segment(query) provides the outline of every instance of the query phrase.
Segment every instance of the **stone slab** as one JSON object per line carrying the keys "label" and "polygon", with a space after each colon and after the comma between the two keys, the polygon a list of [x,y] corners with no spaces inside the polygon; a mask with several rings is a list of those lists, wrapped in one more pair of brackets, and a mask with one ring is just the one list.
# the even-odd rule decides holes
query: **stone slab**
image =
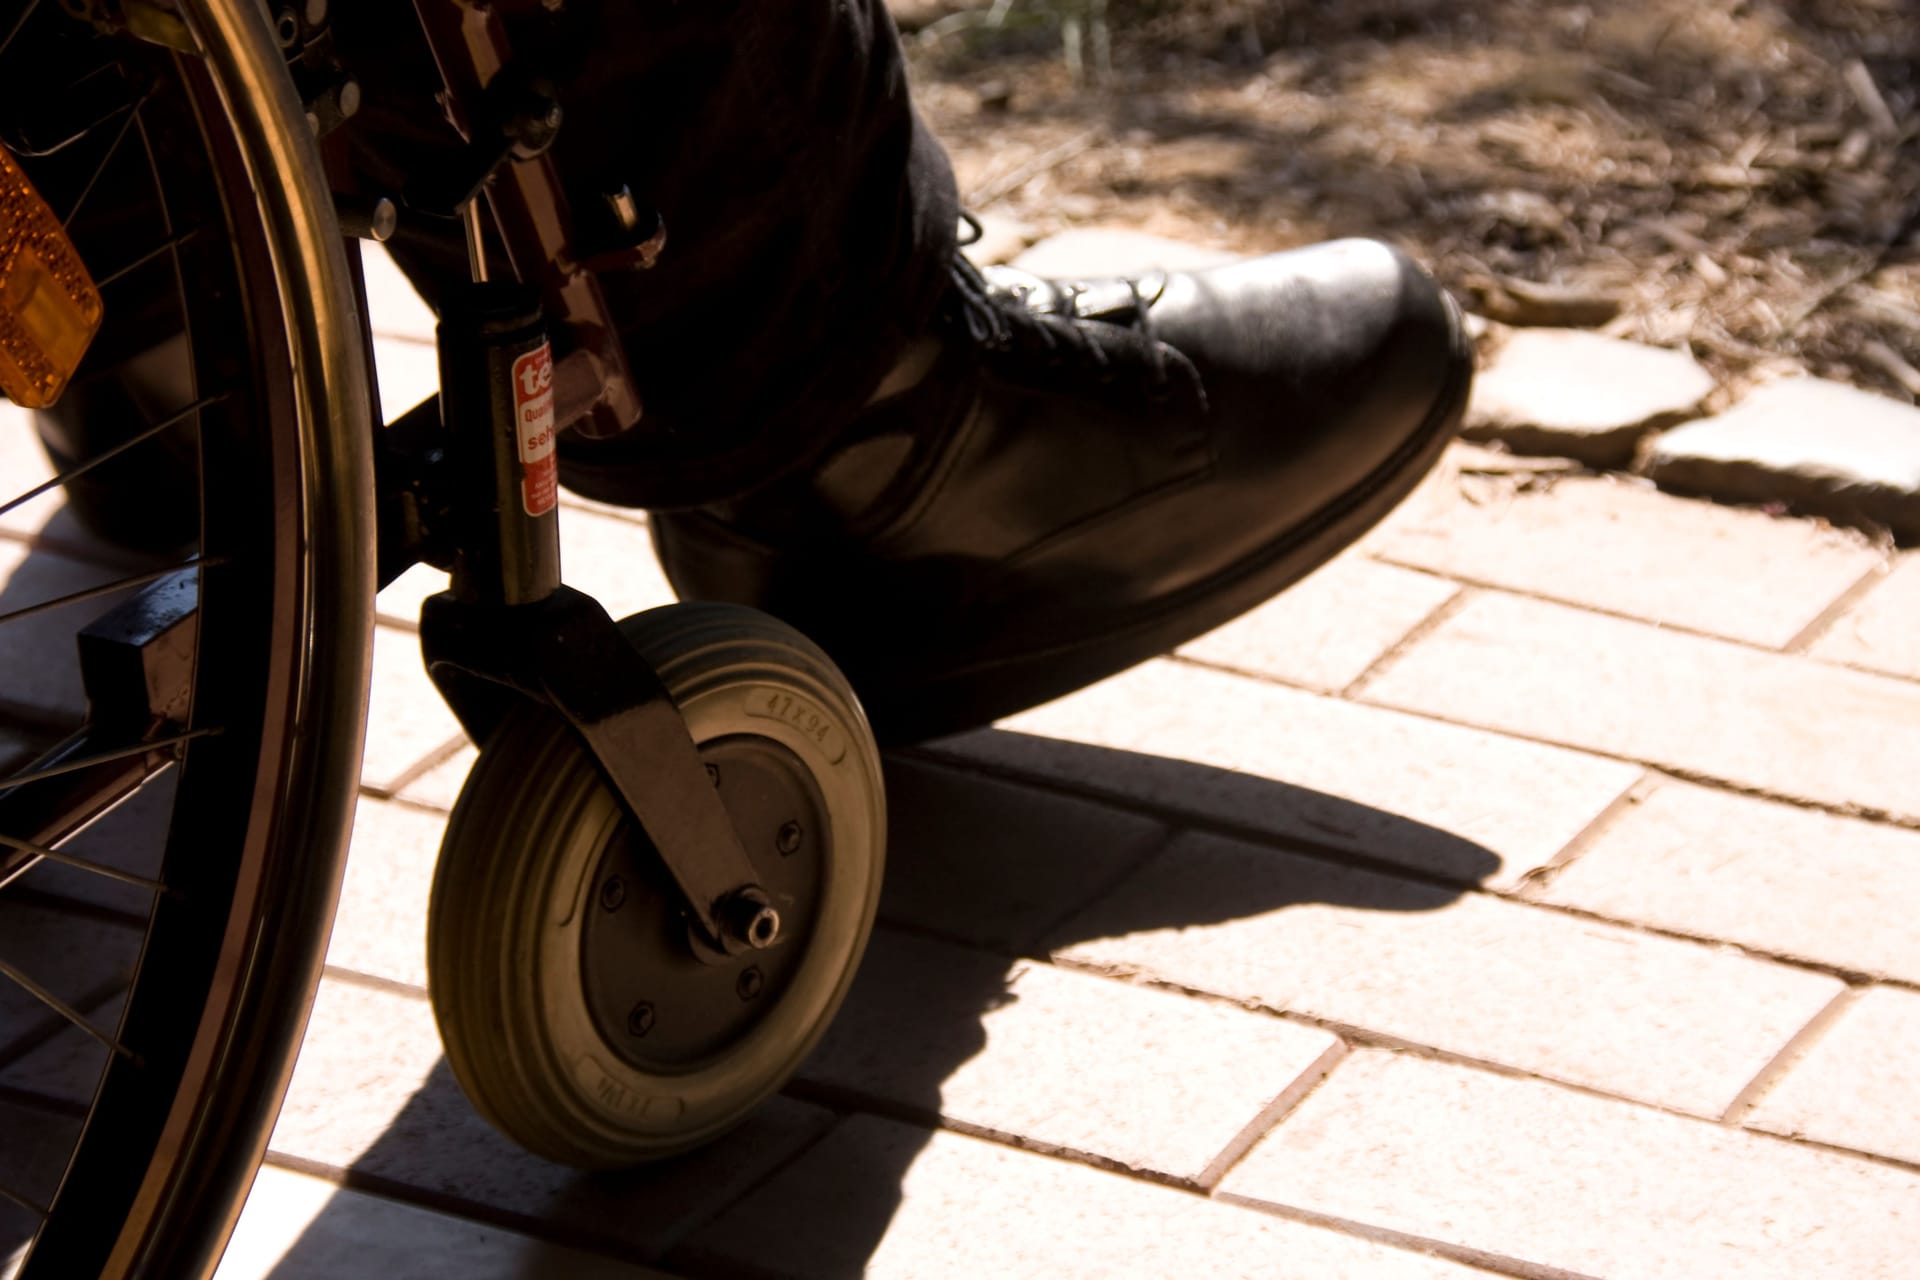
{"label": "stone slab", "polygon": [[347,867],[327,955],[328,965],[426,989],[426,920],[435,865],[445,821],[442,816],[375,799],[362,799],[357,806]]}
{"label": "stone slab", "polygon": [[1771,647],[1783,647],[1885,557],[1855,533],[1679,498],[1615,478],[1557,476],[1541,482],[1522,474],[1506,485],[1487,485],[1444,505],[1430,504],[1398,521],[1373,546],[1374,554],[1401,565]]}
{"label": "stone slab", "polygon": [[1648,762],[1775,794],[1835,805],[1920,817],[1920,772],[1910,766],[1920,755],[1920,689],[1915,684],[1531,600],[1488,594],[1478,596],[1404,653],[1365,689],[1366,700]]}
{"label": "stone slab", "polygon": [[1694,416],[1715,386],[1712,377],[1685,352],[1652,347],[1577,330],[1529,328],[1513,330],[1474,382],[1464,433],[1471,440],[1499,439],[1518,452],[1574,458],[1603,469],[1626,465],[1643,436]]}
{"label": "stone slab", "polygon": [[1003,728],[944,740],[938,750],[952,757],[980,761],[1275,836],[1310,841],[1459,880],[1506,886],[1551,858],[1640,775],[1629,766],[1178,664],[1157,661],[1001,723]]}
{"label": "stone slab", "polygon": [[830,1117],[819,1108],[777,1097],[716,1143],[683,1157],[617,1175],[588,1175],[529,1156],[482,1120],[460,1092],[442,1056],[430,1008],[423,997],[323,980],[270,1149],[283,1158],[373,1179],[433,1203],[473,1214],[542,1223],[543,1229],[640,1262],[653,1259],[690,1227],[720,1211],[821,1132]]}
{"label": "stone slab", "polygon": [[1154,1280],[1194,1274],[1275,1277],[1291,1280],[1462,1280],[1483,1274],[1432,1257],[1205,1200],[1174,1189],[956,1134],[923,1130],[870,1116],[855,1116],[795,1163],[697,1235],[673,1258],[706,1273],[777,1275],[803,1280],[861,1275],[877,1280],[905,1277],[1019,1277],[1074,1276]]}
{"label": "stone slab", "polygon": [[[169,770],[63,843],[60,851],[97,864],[152,879],[159,877],[178,779],[178,772]],[[17,882],[21,888],[67,901],[119,912],[143,920],[154,906],[151,890],[43,859]]]}
{"label": "stone slab", "polygon": [[1645,470],[1664,487],[1742,502],[1785,501],[1811,513],[1886,526],[1902,537],[1920,537],[1920,409],[1834,382],[1801,377],[1773,383],[1754,391],[1728,412],[1666,433],[1650,453]]}
{"label": "stone slab", "polygon": [[348,1189],[299,1172],[268,1166],[259,1171],[216,1275],[216,1280],[335,1280],[348,1276],[391,1276],[419,1280],[517,1280],[547,1276],[584,1280],[665,1280],[660,1272],[448,1214]]}
{"label": "stone slab", "polygon": [[1056,234],[1031,246],[1011,263],[1020,270],[1055,279],[1086,279],[1139,274],[1149,270],[1194,271],[1240,260],[1244,255],[1118,227],[1082,227]]}
{"label": "stone slab", "polygon": [[[4,476],[4,500],[8,501],[51,478],[54,471],[38,440],[32,413],[5,400],[0,400],[0,476]],[[65,506],[63,492],[57,488],[0,516],[0,530],[22,537],[38,534]]]}
{"label": "stone slab", "polygon": [[1222,1195],[1372,1224],[1509,1258],[1561,1275],[1643,1277],[1647,1280],[1803,1280],[1810,1276],[1892,1280],[1910,1276],[1920,1241],[1920,1174],[1526,1080],[1403,1055],[1358,1051],[1224,1179]]}
{"label": "stone slab", "polygon": [[1920,1164],[1920,1109],[1914,1105],[1920,1094],[1920,993],[1892,988],[1868,989],[1765,1096],[1747,1120],[1749,1126]]}
{"label": "stone slab", "polygon": [[462,746],[442,763],[429,769],[402,787],[398,794],[408,802],[450,813],[478,756],[478,750],[469,743]]}
{"label": "stone slab", "polygon": [[[91,1104],[109,1060],[109,1050],[94,1038],[70,1024],[61,1026],[51,1038],[0,1071],[0,1086],[80,1111]],[[90,1005],[83,1010],[90,1024],[109,1035],[118,1032],[127,994],[123,991],[103,1002]]]}
{"label": "stone slab", "polygon": [[383,626],[376,626],[368,724],[361,776],[363,785],[382,794],[390,794],[398,777],[465,735],[426,673],[417,634]]}
{"label": "stone slab", "polygon": [[437,320],[432,310],[410,283],[384,247],[374,243],[362,242],[360,248],[369,301],[369,326],[376,337],[407,339],[430,346],[434,342]]}
{"label": "stone slab", "polygon": [[1425,1046],[1699,1114],[1718,1116],[1782,1047],[1844,988],[1833,978],[1474,893],[1452,890],[1212,837],[1187,837],[1064,927],[1052,947],[1065,960],[1359,1028]]}
{"label": "stone slab", "polygon": [[1872,588],[1866,596],[1835,621],[1809,650],[1817,657],[1920,680],[1920,553],[1901,556],[1888,576]]}
{"label": "stone slab", "polygon": [[1451,582],[1353,556],[1338,558],[1275,598],[1230,623],[1179,648],[1179,655],[1328,692],[1342,690],[1459,589]]}
{"label": "stone slab", "polygon": [[[0,1143],[0,1184],[43,1208],[51,1202],[81,1129],[81,1120],[8,1101],[0,1101],[0,1133],[6,1136]],[[4,1197],[0,1197],[0,1275],[9,1275],[9,1254],[25,1244],[38,1228],[38,1219]]]}
{"label": "stone slab", "polygon": [[908,936],[877,932],[846,1004],[802,1073],[803,1079],[878,1102],[886,1110],[1001,1137],[1038,1150],[1080,1154],[1204,1187],[1217,1160],[1239,1148],[1275,1104],[1306,1091],[1337,1061],[1345,1046],[1326,1032],[1254,1012]]}
{"label": "stone slab", "polygon": [[1920,832],[1846,818],[1670,781],[1621,812],[1574,860],[1524,892],[1531,898],[1843,969],[1920,983],[1920,935],[1912,923],[1920,917]]}
{"label": "stone slab", "polygon": [[595,597],[615,619],[674,602],[676,598],[655,555],[646,527],[634,521],[585,510],[568,510],[561,519],[563,572],[566,583]]}
{"label": "stone slab", "polygon": [[381,421],[390,423],[422,401],[437,394],[439,372],[436,346],[415,340],[376,336],[374,340],[375,372]]}
{"label": "stone slab", "polygon": [[1166,827],[1149,819],[1043,789],[1025,787],[895,754],[886,760],[889,847],[880,910],[880,918],[1006,953],[1017,953],[1105,889],[1169,836]]}
{"label": "stone slab", "polygon": [[[129,979],[143,939],[140,930],[25,903],[0,893],[0,959],[27,975],[69,1006],[84,1011],[96,1007],[116,993]],[[80,1034],[26,990],[0,975],[0,1064],[10,1063],[57,1035]],[[0,1065],[0,1085],[7,1083],[7,1069]]]}
{"label": "stone slab", "polygon": [[[0,670],[34,673],[30,679],[10,678],[5,689],[8,701],[57,723],[77,726],[87,711],[73,632],[134,595],[130,589],[0,624]],[[0,539],[0,613],[23,609],[127,577],[127,570],[89,563],[7,539]]]}

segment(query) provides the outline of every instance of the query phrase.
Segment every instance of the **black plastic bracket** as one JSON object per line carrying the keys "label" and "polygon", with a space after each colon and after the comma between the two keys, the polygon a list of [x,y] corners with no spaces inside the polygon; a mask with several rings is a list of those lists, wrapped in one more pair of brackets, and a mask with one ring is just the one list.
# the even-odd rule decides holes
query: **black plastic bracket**
{"label": "black plastic bracket", "polygon": [[483,743],[516,702],[527,697],[550,706],[579,732],[608,783],[642,828],[683,895],[698,934],[721,956],[767,947],[778,941],[780,921],[757,884],[757,876],[668,691],[595,599],[563,586],[541,602],[511,606],[467,603],[446,592],[425,601],[420,630],[428,671],[470,736]]}

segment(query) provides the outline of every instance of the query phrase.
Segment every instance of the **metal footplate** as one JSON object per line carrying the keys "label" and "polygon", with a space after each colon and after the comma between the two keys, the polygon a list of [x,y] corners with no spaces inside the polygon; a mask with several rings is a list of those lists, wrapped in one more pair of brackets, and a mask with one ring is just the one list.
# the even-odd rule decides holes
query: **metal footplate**
{"label": "metal footplate", "polygon": [[[699,944],[716,959],[778,943],[782,927],[680,715],[659,679],[595,599],[561,585],[557,501],[554,483],[552,362],[535,297],[518,285],[480,283],[466,296],[447,300],[439,333],[442,391],[438,440],[413,443],[414,521],[406,537],[415,554],[452,572],[451,588],[423,605],[420,634],[428,672],[470,736],[483,744],[512,707],[525,698],[549,705],[572,726],[672,877]],[[424,513],[441,527],[422,527]]]}

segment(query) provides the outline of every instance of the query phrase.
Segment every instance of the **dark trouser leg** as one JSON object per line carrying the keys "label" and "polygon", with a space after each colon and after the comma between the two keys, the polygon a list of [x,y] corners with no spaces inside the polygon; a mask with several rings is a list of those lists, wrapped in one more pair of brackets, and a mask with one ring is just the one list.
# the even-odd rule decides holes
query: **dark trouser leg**
{"label": "dark trouser leg", "polygon": [[[666,219],[669,248],[655,271],[606,277],[605,291],[629,351],[648,413],[636,433],[608,443],[562,442],[562,478],[572,487],[605,500],[655,507],[689,505],[731,496],[809,463],[869,397],[911,336],[924,330],[947,280],[958,202],[947,158],[910,109],[897,34],[881,0],[722,0],[644,5],[573,0],[564,9],[553,74],[567,118],[553,155],[576,203],[625,184]],[[430,95],[437,84],[425,51],[394,44],[402,20],[391,5],[362,0],[342,12],[340,38],[365,87],[365,106],[351,124],[357,165],[373,180],[400,187],[418,155],[449,138]],[[441,236],[402,236],[395,255],[425,291],[466,271],[452,242]]]}

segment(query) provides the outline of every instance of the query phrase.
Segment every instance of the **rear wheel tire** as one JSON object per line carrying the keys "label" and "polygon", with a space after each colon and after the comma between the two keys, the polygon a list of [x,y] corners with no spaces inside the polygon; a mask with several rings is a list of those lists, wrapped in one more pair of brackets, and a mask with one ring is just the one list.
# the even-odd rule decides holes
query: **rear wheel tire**
{"label": "rear wheel tire", "polygon": [[791,1076],[824,1031],[845,995],[872,926],[884,862],[884,797],[878,753],[856,698],[826,656],[791,628],[755,611],[728,605],[682,604],[635,615],[620,626],[673,696],[782,921],[782,942],[719,964],[696,959],[658,867],[573,732],[544,707],[521,707],[492,735],[469,777],[449,822],[436,873],[429,919],[429,986],[449,1064],[471,1101],[493,1124],[536,1155],[582,1168],[617,1168],[668,1156],[707,1142],[738,1123]]}
{"label": "rear wheel tire", "polygon": [[[370,395],[347,265],[311,135],[265,16],[251,0],[182,0],[177,7],[204,53],[188,56],[94,29],[44,0],[1,25],[0,133],[67,227],[106,296],[106,326],[75,384],[127,392],[120,401],[160,420],[194,490],[186,556],[170,552],[196,605],[183,647],[192,688],[162,723],[126,725],[117,705],[31,726],[46,738],[97,736],[119,748],[166,740],[138,755],[162,848],[148,874],[166,887],[125,922],[141,941],[121,1016],[94,1028],[115,1043],[56,1182],[22,1199],[42,1221],[21,1258],[21,1280],[107,1276],[195,1277],[212,1273],[262,1156],[318,979],[349,829],[365,708],[372,617]],[[17,909],[83,918],[41,885],[56,868],[44,861],[0,886],[0,916]],[[93,107],[124,83],[130,96],[59,147],[36,150],[21,136],[76,105]],[[0,675],[0,725],[51,679],[37,661]],[[0,768],[0,798],[19,800],[74,773],[43,780],[30,755]],[[71,621],[63,652],[45,651],[47,663],[74,663],[72,636],[101,614],[99,602],[79,602],[45,615]],[[134,793],[124,789],[63,821],[57,845]],[[73,531],[51,522],[28,553],[67,554]],[[105,467],[81,480],[77,509],[98,513]],[[82,94],[66,91],[89,58],[101,69]],[[165,399],[143,406],[141,392],[165,384]],[[58,968],[27,976],[57,988]],[[139,305],[114,296],[134,284]],[[137,518],[123,531],[151,535]],[[168,366],[156,384],[156,351]]]}

